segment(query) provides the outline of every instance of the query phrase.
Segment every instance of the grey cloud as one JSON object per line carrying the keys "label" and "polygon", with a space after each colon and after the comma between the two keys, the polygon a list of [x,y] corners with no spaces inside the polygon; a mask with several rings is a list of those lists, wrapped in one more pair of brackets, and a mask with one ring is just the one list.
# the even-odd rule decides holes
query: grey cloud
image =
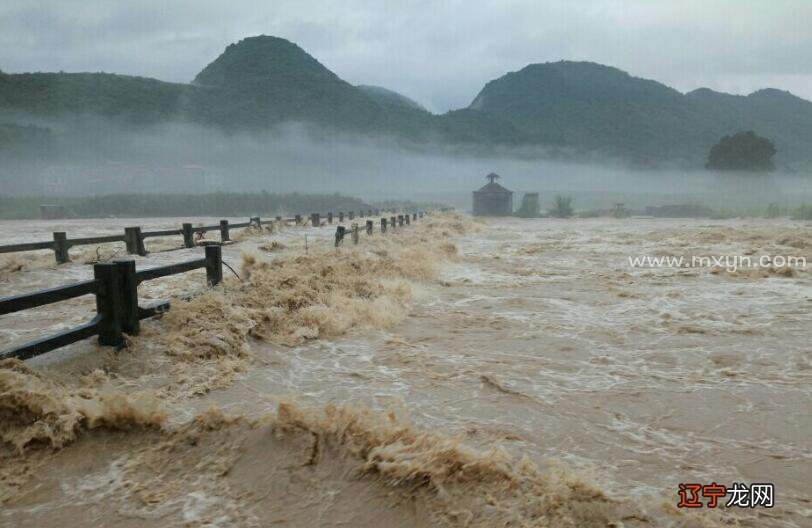
{"label": "grey cloud", "polygon": [[162,1],[67,0],[57,1],[5,0],[0,7],[0,69],[7,71],[109,71],[186,82],[233,41],[259,33],[278,35],[296,42],[341,76],[352,83],[379,84],[402,92],[438,112],[468,105],[485,82],[527,64],[562,59],[591,60],[619,67],[634,75],[652,78],[684,91],[702,86],[745,93],[766,86],[787,89],[812,100],[812,2],[801,0],[766,2],[758,0],[674,1],[564,0],[514,0],[466,2],[346,0],[342,2],[277,0],[273,2],[196,0]]}

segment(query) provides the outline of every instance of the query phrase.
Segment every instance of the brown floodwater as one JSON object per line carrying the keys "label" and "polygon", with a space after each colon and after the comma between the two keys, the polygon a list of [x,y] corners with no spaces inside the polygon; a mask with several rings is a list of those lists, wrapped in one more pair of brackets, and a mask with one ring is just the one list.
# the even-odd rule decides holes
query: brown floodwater
{"label": "brown floodwater", "polygon": [[[6,443],[0,482],[0,522],[15,526],[97,525],[152,526],[698,526],[725,525],[799,527],[812,525],[812,283],[808,269],[632,268],[629,256],[779,255],[812,258],[812,225],[785,220],[493,219],[482,222],[463,216],[437,216],[385,237],[363,238],[358,246],[333,249],[329,228],[289,228],[251,235],[224,250],[225,259],[241,276],[214,293],[205,293],[199,272],[146,284],[141,296],[155,299],[191,290],[202,295],[152,322],[125,352],[113,353],[88,342],[0,371],[0,431]],[[774,483],[774,508],[698,510],[688,515],[676,510],[678,483]],[[0,319],[0,348],[88,318],[91,298]],[[90,266],[80,262],[58,267],[34,258],[0,275],[0,296],[91,276]],[[138,258],[138,267],[187,259],[201,250],[180,250]]]}

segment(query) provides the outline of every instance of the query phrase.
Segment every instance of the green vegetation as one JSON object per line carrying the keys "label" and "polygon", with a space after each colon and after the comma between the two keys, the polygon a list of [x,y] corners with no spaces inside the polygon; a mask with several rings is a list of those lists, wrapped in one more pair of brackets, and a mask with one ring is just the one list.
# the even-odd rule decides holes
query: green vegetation
{"label": "green vegetation", "polygon": [[572,205],[572,197],[568,196],[556,195],[554,202],[554,206],[550,212],[551,215],[558,218],[568,218],[574,215],[574,211]]}
{"label": "green vegetation", "polygon": [[791,218],[797,220],[812,220],[812,205],[807,204],[803,204],[792,212]]}
{"label": "green vegetation", "polygon": [[705,168],[716,170],[728,170],[762,172],[774,170],[773,157],[776,153],[775,145],[768,139],[757,135],[752,131],[744,131],[731,135],[726,135],[715,145],[711,148]]}
{"label": "green vegetation", "polygon": [[415,101],[399,93],[379,86],[364,85],[355,86],[372,99],[382,106],[389,107],[404,108],[423,111],[426,111],[424,107]]}
{"label": "green vegetation", "polygon": [[254,214],[268,215],[301,213],[305,215],[315,211],[320,213],[367,209],[371,207],[360,199],[336,194],[303,194],[295,193],[285,194],[262,192],[256,193],[164,194],[120,194],[60,199],[55,202],[52,198],[0,196],[0,219],[40,218],[39,204],[56,203],[64,206],[71,217],[82,218],[114,217],[207,216],[248,216]]}
{"label": "green vegetation", "polygon": [[550,145],[577,150],[577,153],[596,152],[620,157],[638,164],[651,165],[669,161],[685,166],[701,166],[711,146],[732,129],[747,129],[755,125],[776,142],[782,161],[812,165],[812,152],[808,147],[812,137],[812,103],[786,92],[770,89],[758,91],[747,96],[736,96],[703,89],[684,94],[657,82],[634,77],[618,69],[589,62],[560,61],[555,63],[533,64],[487,83],[469,108],[501,122],[508,122],[516,129],[520,142]]}
{"label": "green vegetation", "polygon": [[777,203],[773,202],[768,205],[765,216],[768,218],[776,218],[786,215],[786,210],[781,208]]}
{"label": "green vegetation", "polygon": [[79,116],[98,116],[143,126],[171,120],[215,125],[226,130],[262,130],[283,122],[315,123],[330,130],[345,130],[408,140],[409,144],[442,143],[452,145],[469,144],[482,153],[483,147],[543,145],[549,155],[579,157],[601,154],[621,158],[643,166],[663,164],[700,167],[713,144],[728,131],[755,127],[773,140],[779,152],[777,163],[812,167],[812,103],[779,90],[765,89],[746,96],[735,96],[701,89],[685,94],[654,81],[633,77],[621,70],[593,63],[565,61],[531,65],[487,83],[469,107],[435,116],[401,94],[377,87],[353,86],[340,78],[295,44],[277,37],[257,36],[233,44],[199,73],[192,84],[174,84],[151,79],[102,73],[52,73],[0,74],[0,116],[17,124],[47,121],[63,134],[70,134],[71,120]]}
{"label": "green vegetation", "polygon": [[539,196],[538,193],[526,193],[522,199],[522,204],[515,214],[517,217],[526,218],[538,218],[540,214]]}
{"label": "green vegetation", "polygon": [[133,123],[151,123],[178,117],[181,109],[181,103],[192,89],[187,85],[169,83],[147,78],[101,73],[23,73],[23,74],[0,74],[0,111],[5,110],[21,112],[40,117],[64,117],[87,113],[105,117],[121,119]]}

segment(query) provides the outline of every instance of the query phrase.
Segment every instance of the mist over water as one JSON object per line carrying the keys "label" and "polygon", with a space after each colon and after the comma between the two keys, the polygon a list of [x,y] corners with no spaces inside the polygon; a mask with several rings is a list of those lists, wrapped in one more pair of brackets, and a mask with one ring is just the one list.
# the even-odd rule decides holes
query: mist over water
{"label": "mist over water", "polygon": [[66,196],[151,192],[186,193],[253,191],[350,194],[369,200],[405,199],[443,202],[467,211],[471,206],[471,191],[482,185],[486,174],[495,171],[503,177],[501,183],[518,194],[513,203],[518,204],[523,192],[541,192],[542,208],[549,206],[555,194],[573,195],[576,209],[606,209],[619,202],[634,210],[653,205],[688,203],[729,210],[765,208],[770,201],[789,208],[812,200],[812,182],[806,174],[779,172],[768,174],[717,173],[701,169],[650,169],[630,167],[617,160],[590,157],[576,161],[572,152],[557,159],[544,148],[475,148],[468,146],[416,145],[388,138],[330,131],[293,123],[260,132],[231,132],[212,127],[183,123],[128,127],[95,117],[80,116],[54,123],[32,122],[52,127],[58,140],[52,156],[35,160],[12,160],[0,167],[0,181],[4,194]]}

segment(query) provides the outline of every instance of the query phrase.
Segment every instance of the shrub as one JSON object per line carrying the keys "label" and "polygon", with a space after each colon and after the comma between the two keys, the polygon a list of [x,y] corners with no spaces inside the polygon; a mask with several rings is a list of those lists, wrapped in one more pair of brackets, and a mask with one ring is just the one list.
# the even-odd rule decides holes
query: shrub
{"label": "shrub", "polygon": [[572,201],[573,203],[572,197],[568,196],[557,195],[554,202],[554,206],[551,212],[552,216],[560,218],[570,218],[573,214]]}

